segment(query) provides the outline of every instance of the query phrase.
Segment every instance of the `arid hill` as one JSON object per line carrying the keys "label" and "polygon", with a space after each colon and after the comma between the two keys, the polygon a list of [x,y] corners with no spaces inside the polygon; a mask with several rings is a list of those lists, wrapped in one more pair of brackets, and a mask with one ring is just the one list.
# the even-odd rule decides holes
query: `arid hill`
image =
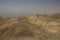
{"label": "arid hill", "polygon": [[58,13],[56,14],[38,14],[34,16],[29,16],[21,17],[7,18],[0,17],[0,40],[60,40],[60,14]]}

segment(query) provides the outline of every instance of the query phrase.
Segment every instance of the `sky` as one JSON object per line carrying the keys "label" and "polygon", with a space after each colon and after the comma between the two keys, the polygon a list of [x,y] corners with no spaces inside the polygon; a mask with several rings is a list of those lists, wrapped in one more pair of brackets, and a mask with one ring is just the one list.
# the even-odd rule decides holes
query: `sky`
{"label": "sky", "polygon": [[0,0],[0,16],[3,17],[9,17],[22,16],[32,15],[46,13],[46,14],[53,13],[60,13],[60,0]]}

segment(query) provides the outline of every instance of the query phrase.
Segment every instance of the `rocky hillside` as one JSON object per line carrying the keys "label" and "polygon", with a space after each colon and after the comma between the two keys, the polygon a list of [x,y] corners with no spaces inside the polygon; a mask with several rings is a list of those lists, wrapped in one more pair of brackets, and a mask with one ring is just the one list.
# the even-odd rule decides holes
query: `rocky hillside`
{"label": "rocky hillside", "polygon": [[38,14],[34,16],[18,17],[10,18],[6,18],[0,17],[0,40],[60,40],[60,14]]}

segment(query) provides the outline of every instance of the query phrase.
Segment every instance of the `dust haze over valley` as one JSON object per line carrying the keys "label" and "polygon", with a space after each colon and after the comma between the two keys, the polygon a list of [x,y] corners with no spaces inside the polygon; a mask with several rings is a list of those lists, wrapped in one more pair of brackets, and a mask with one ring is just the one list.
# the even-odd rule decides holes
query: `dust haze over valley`
{"label": "dust haze over valley", "polygon": [[60,40],[60,0],[0,0],[0,40]]}

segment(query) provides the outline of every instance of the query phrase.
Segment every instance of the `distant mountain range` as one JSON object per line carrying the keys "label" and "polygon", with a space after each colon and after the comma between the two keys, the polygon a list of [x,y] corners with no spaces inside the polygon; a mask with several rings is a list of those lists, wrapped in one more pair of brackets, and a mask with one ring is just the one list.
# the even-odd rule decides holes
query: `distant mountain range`
{"label": "distant mountain range", "polygon": [[30,16],[18,17],[20,16],[12,18],[8,18],[0,17],[0,40],[60,40],[60,14],[58,13],[56,14],[38,14],[34,16]]}

